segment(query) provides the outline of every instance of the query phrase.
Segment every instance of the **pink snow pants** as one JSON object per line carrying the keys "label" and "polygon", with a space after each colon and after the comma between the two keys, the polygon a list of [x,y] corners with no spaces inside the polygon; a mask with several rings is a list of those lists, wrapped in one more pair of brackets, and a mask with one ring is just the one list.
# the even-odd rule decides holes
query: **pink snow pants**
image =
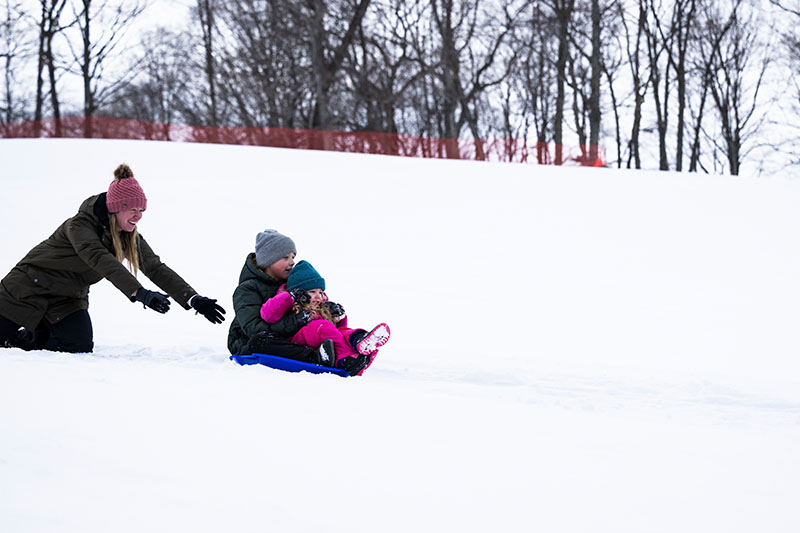
{"label": "pink snow pants", "polygon": [[350,346],[349,339],[350,334],[357,330],[349,328],[339,328],[330,321],[322,319],[316,319],[311,321],[303,327],[291,338],[291,342],[308,346],[312,348],[319,348],[324,340],[329,339],[333,340],[337,361],[345,357],[358,357],[359,354]]}

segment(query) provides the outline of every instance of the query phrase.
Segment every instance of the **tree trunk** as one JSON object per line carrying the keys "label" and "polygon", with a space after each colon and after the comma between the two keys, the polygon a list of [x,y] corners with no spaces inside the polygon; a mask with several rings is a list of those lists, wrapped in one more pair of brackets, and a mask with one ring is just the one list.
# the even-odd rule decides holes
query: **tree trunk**
{"label": "tree trunk", "polygon": [[[687,79],[686,57],[693,24],[695,19],[696,5],[696,0],[689,0],[689,5],[687,10],[684,4],[676,4],[676,13],[673,18],[677,34],[676,38],[678,47],[677,54],[677,61],[674,61],[673,67],[675,71],[677,83],[678,100],[677,123],[676,156],[676,170],[681,172],[682,168],[685,122],[685,113],[687,105]],[[669,59],[673,59],[672,53]]]}
{"label": "tree trunk", "polygon": [[81,70],[83,77],[84,105],[84,138],[92,138],[93,134],[93,129],[92,118],[94,114],[94,97],[91,88],[91,51],[90,28],[91,17],[90,14],[91,0],[83,0],[84,9],[81,15],[83,19],[82,35],[83,45],[83,50],[81,66]]}
{"label": "tree trunk", "polygon": [[456,112],[460,99],[460,69],[458,53],[455,47],[455,39],[452,24],[453,4],[451,0],[443,0],[441,14],[436,1],[432,3],[435,21],[441,38],[441,79],[443,87],[441,111],[442,115],[442,134],[446,157],[452,159],[460,159],[460,153],[458,145],[458,140],[460,132],[456,118]]}
{"label": "tree trunk", "polygon": [[565,88],[567,77],[567,67],[569,51],[568,47],[569,37],[569,26],[574,6],[574,0],[555,0],[554,5],[558,28],[558,50],[556,62],[556,83],[557,87],[556,106],[553,125],[554,129],[555,157],[554,164],[559,165],[563,164],[563,132],[564,110],[566,94]]}
{"label": "tree trunk", "polygon": [[219,121],[217,107],[217,102],[216,77],[213,51],[213,33],[215,24],[214,15],[215,6],[212,4],[212,0],[198,0],[198,13],[200,18],[205,57],[205,72],[209,90],[209,112],[208,121],[210,126],[220,126]]}
{"label": "tree trunk", "polygon": [[346,32],[339,44],[331,55],[331,59],[326,58],[327,39],[324,24],[324,17],[326,10],[326,3],[322,0],[306,0],[311,14],[309,22],[310,36],[310,49],[316,99],[312,116],[312,129],[322,130],[320,143],[315,142],[317,148],[328,150],[333,148],[331,136],[327,132],[331,129],[330,106],[330,90],[337,73],[341,67],[347,52],[356,35],[371,0],[360,0],[351,18]]}
{"label": "tree trunk", "polygon": [[55,124],[55,130],[54,135],[57,137],[63,137],[62,124],[56,82],[56,73],[54,57],[52,49],[52,39],[53,35],[51,31],[48,37],[46,55],[48,72],[50,87],[50,96],[54,122]]}
{"label": "tree trunk", "polygon": [[589,164],[595,165],[599,158],[598,152],[601,120],[600,99],[601,57],[601,40],[600,13],[599,0],[592,0],[591,8],[592,32],[591,71],[589,113],[590,132],[589,143]]}
{"label": "tree trunk", "polygon": [[38,138],[41,134],[41,122],[43,118],[43,109],[44,99],[43,90],[44,84],[43,73],[45,65],[45,47],[47,28],[47,10],[46,1],[41,2],[42,11],[40,23],[40,29],[38,53],[36,89],[34,120],[34,126],[35,130],[34,135]]}

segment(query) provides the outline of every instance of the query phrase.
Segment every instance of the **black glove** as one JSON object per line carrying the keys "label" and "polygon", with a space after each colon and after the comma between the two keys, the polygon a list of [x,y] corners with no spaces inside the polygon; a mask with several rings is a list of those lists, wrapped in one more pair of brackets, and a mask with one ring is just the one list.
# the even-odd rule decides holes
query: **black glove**
{"label": "black glove", "polygon": [[225,310],[218,304],[216,299],[212,299],[198,295],[195,295],[191,300],[191,305],[197,312],[201,314],[212,323],[222,323],[224,320],[223,314],[225,314]]}
{"label": "black glove", "polygon": [[303,289],[293,289],[289,291],[289,292],[293,299],[295,303],[302,305],[310,303],[311,299],[307,291]]}
{"label": "black glove", "polygon": [[306,310],[300,310],[296,315],[297,324],[301,327],[307,325],[311,320],[312,316],[310,312]]}
{"label": "black glove", "polygon": [[321,304],[321,307],[326,308],[333,318],[337,322],[342,319],[346,315],[344,307],[340,304],[334,302],[326,301]]}
{"label": "black glove", "polygon": [[138,289],[135,296],[135,300],[141,302],[146,307],[148,307],[162,314],[167,312],[170,307],[170,302],[168,298],[168,295],[153,291],[148,290],[142,287],[143,288]]}

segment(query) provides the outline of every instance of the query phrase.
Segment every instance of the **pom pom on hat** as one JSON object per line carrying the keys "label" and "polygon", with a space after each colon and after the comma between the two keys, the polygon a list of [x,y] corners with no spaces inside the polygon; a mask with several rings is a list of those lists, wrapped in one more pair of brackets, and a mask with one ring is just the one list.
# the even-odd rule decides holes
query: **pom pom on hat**
{"label": "pom pom on hat", "polygon": [[325,281],[311,264],[304,260],[302,260],[294,266],[289,275],[287,282],[287,287],[289,290],[296,289],[310,290],[315,289],[325,290]]}
{"label": "pom pom on hat", "polygon": [[145,211],[147,204],[147,199],[143,190],[133,175],[132,171],[128,165],[122,163],[114,172],[115,179],[109,186],[106,198],[106,203],[109,213],[117,213],[124,210],[137,208]]}
{"label": "pom pom on hat", "polygon": [[267,229],[257,235],[255,249],[256,261],[259,267],[265,268],[282,258],[292,253],[296,253],[296,248],[294,242],[288,237],[273,229]]}

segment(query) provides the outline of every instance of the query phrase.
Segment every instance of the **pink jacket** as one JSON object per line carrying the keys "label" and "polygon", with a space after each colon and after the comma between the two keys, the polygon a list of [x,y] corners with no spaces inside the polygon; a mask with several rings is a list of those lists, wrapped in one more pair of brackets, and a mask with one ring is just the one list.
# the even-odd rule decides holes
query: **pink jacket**
{"label": "pink jacket", "polygon": [[291,294],[286,290],[285,284],[279,287],[277,295],[267,300],[262,306],[260,312],[261,318],[266,322],[271,324],[275,323],[287,313],[291,308],[294,302]]}
{"label": "pink jacket", "polygon": [[[272,324],[278,322],[286,313],[290,311],[294,303],[292,296],[286,289],[285,284],[280,286],[276,295],[265,302],[262,306],[260,312],[261,318],[266,322]],[[347,328],[347,315],[335,325],[339,328]],[[327,295],[325,295],[325,301],[328,300]],[[318,316],[312,318],[319,318]]]}
{"label": "pink jacket", "polygon": [[[315,317],[306,325],[301,328],[290,340],[291,342],[317,348],[321,345],[323,340],[330,339],[334,342],[337,357],[337,361],[345,357],[355,357],[359,355],[350,345],[348,339],[355,330],[347,327],[347,315],[334,325],[326,320]],[[290,293],[285,289],[285,285],[282,285],[275,296],[267,300],[261,307],[260,315],[263,320],[269,323],[274,323],[281,319],[286,313],[291,311],[294,301]]]}

